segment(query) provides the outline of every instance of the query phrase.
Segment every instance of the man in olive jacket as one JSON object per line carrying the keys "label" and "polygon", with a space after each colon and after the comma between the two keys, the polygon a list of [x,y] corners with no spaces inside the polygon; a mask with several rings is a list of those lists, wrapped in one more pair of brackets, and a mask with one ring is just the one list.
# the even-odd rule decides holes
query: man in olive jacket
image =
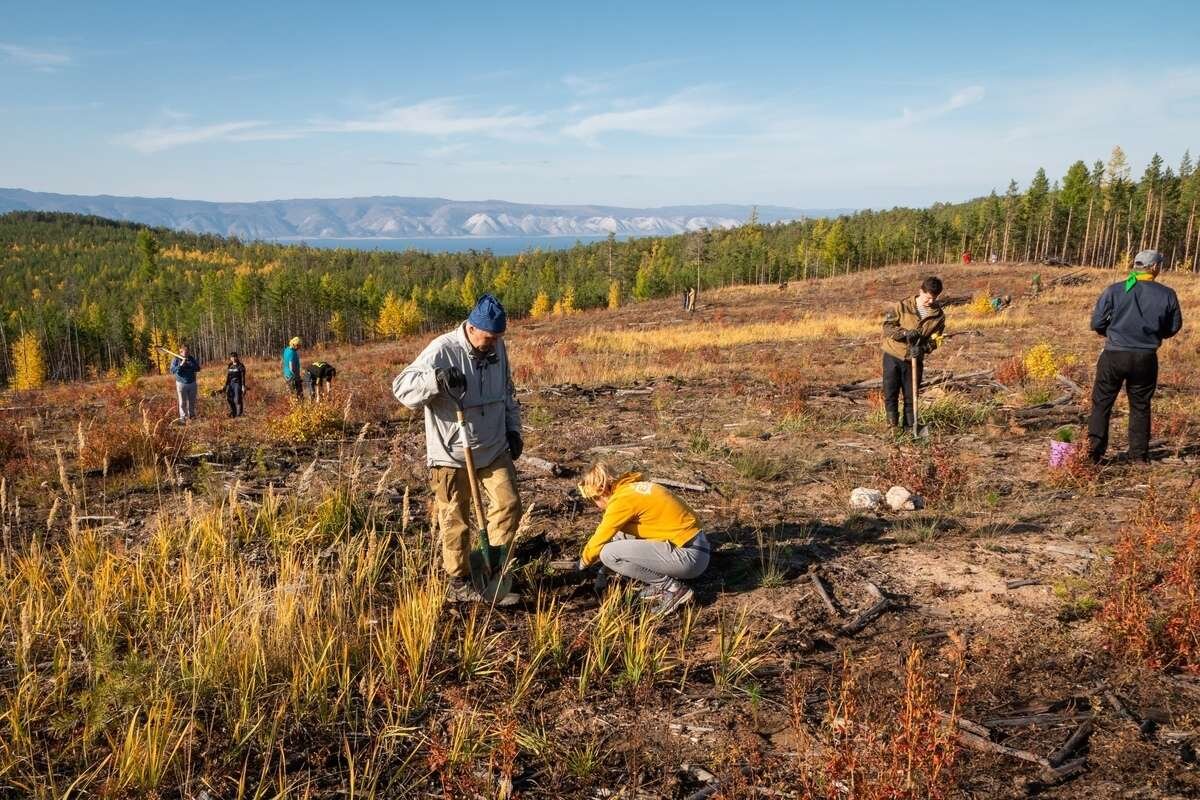
{"label": "man in olive jacket", "polygon": [[883,371],[882,382],[885,408],[889,424],[894,427],[900,427],[899,398],[903,392],[904,425],[907,429],[913,425],[914,402],[911,369],[915,363],[918,385],[923,372],[923,357],[937,347],[945,326],[944,311],[935,303],[943,288],[942,280],[931,275],[923,281],[917,295],[897,303],[888,310],[884,317],[882,346],[883,354]]}
{"label": "man in olive jacket", "polygon": [[[442,540],[443,563],[450,580],[448,592],[451,601],[472,601],[481,599],[469,581],[471,495],[463,449],[468,440],[487,504],[487,523],[490,545],[507,547],[512,543],[522,512],[513,462],[522,452],[521,421],[503,338],[507,317],[500,302],[487,293],[480,298],[465,323],[434,340],[393,382],[393,395],[410,410],[424,409],[427,454]],[[455,398],[464,391],[465,432],[458,424]]]}

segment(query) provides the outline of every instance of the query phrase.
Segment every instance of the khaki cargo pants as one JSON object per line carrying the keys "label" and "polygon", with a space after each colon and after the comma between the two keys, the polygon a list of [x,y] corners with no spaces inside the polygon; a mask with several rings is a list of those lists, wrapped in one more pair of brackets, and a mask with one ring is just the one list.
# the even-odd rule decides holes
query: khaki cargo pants
{"label": "khaki cargo pants", "polygon": [[[439,527],[441,532],[443,563],[448,575],[465,578],[469,576],[468,552],[477,544],[473,539],[475,533],[474,514],[471,508],[471,492],[466,468],[431,467],[431,484],[435,495]],[[509,545],[513,541],[522,513],[521,502],[517,491],[515,469],[510,456],[506,453],[487,466],[476,469],[486,507],[486,517],[490,543],[494,546]]]}

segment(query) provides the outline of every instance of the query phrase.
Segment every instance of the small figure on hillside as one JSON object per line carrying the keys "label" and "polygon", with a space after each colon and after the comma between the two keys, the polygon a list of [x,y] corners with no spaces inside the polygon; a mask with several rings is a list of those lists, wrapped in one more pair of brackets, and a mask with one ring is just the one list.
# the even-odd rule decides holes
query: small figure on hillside
{"label": "small figure on hillside", "polygon": [[1107,448],[1111,410],[1123,384],[1129,404],[1128,437],[1128,458],[1148,464],[1151,423],[1151,403],[1156,390],[1158,371],[1157,351],[1163,340],[1172,337],[1181,330],[1183,322],[1178,298],[1174,290],[1156,282],[1163,258],[1158,251],[1144,250],[1137,255],[1127,278],[1106,288],[1097,301],[1091,317],[1091,329],[1105,338],[1105,345],[1096,365],[1092,394],[1092,408],[1088,430],[1090,459],[1095,462],[1101,461]]}
{"label": "small figure on hillside", "polygon": [[962,254],[961,258],[963,264],[971,264],[973,259],[972,251],[966,249]]}
{"label": "small figure on hillside", "polygon": [[1039,295],[1042,288],[1042,281],[1040,273],[1035,273],[1031,279],[1031,291],[1034,296]]}
{"label": "small figure on hillside", "polygon": [[647,480],[638,472],[615,473],[606,463],[598,462],[586,473],[578,487],[580,494],[603,512],[601,522],[584,547],[578,566],[582,570],[599,561],[611,571],[643,583],[639,597],[653,606],[655,614],[669,614],[693,599],[693,590],[681,581],[697,578],[707,569],[710,558],[710,545],[694,511],[681,499],[665,487]]}
{"label": "small figure on hillside", "polygon": [[1010,295],[1005,295],[1001,296],[993,296],[988,300],[993,312],[997,312],[1011,305],[1012,299]]}
{"label": "small figure on hillside", "polygon": [[317,401],[328,398],[331,391],[332,381],[338,372],[330,363],[319,361],[312,363],[305,371],[310,400]]}
{"label": "small figure on hillside", "polygon": [[989,257],[989,263],[994,264],[998,263],[998,257],[996,253],[992,252]]}
{"label": "small figure on hillside", "polygon": [[[456,603],[483,599],[470,581],[470,512],[471,494],[463,450],[469,444],[487,503],[487,527],[490,545],[507,550],[514,538],[522,513],[513,462],[522,454],[521,420],[503,337],[506,329],[506,313],[500,302],[488,293],[480,297],[467,320],[454,330],[437,338],[393,380],[393,394],[406,408],[424,410],[427,456],[441,537],[443,564],[448,576],[448,597]],[[465,431],[456,420],[460,402],[466,417]]]}
{"label": "small figure on hillside", "polygon": [[302,345],[302,340],[298,336],[292,338],[282,353],[282,375],[296,399],[304,400],[304,389],[301,371],[301,363],[299,350]]}
{"label": "small figure on hillside", "polygon": [[196,418],[196,408],[198,389],[196,375],[200,368],[198,360],[189,353],[188,345],[183,345],[176,356],[172,360],[169,367],[170,373],[175,376],[178,402],[179,422],[184,425],[188,420]]}
{"label": "small figure on hillside", "polygon": [[244,412],[244,395],[247,388],[246,379],[246,370],[237,352],[230,352],[228,358],[225,382],[220,392],[224,392],[229,408],[229,417],[234,418],[242,416]]}
{"label": "small figure on hillside", "polygon": [[882,386],[888,423],[894,427],[900,427],[899,398],[903,392],[904,427],[911,428],[914,419],[913,374],[911,370],[916,369],[916,381],[919,386],[923,370],[923,357],[936,349],[945,327],[945,314],[936,301],[944,287],[939,277],[930,276],[923,281],[917,294],[896,304],[886,312],[883,323],[883,367]]}

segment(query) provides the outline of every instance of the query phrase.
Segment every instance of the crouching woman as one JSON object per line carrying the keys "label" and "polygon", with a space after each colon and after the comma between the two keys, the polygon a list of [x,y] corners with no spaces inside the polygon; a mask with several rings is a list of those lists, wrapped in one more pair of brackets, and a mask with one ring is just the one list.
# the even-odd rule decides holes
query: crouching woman
{"label": "crouching woman", "polygon": [[598,560],[611,571],[644,584],[639,596],[654,606],[655,614],[669,614],[692,599],[694,591],[680,581],[697,578],[707,569],[710,558],[710,546],[694,512],[680,498],[664,487],[644,479],[638,471],[617,475],[606,463],[599,462],[588,471],[579,486],[580,493],[603,512],[603,518],[584,548],[579,564],[581,569],[590,566]]}

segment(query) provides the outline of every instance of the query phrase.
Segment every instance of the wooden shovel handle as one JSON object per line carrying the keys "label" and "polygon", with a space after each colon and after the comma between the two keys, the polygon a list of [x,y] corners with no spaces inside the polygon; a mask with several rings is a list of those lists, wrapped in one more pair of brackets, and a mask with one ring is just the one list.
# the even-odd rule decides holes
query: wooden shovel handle
{"label": "wooden shovel handle", "polygon": [[470,445],[463,408],[459,406],[457,410],[457,420],[463,440],[463,451],[474,508],[477,527],[482,531],[486,526],[481,497],[478,486],[477,475],[472,449]]}

